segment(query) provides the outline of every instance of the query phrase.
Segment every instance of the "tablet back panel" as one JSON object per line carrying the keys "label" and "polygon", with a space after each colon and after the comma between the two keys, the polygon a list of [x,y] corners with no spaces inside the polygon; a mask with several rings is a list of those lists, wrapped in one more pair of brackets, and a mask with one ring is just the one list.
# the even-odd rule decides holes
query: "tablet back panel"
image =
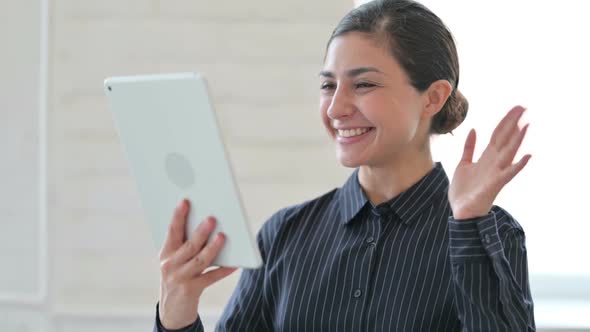
{"label": "tablet back panel", "polygon": [[183,198],[191,200],[191,210],[188,218],[187,235],[207,216],[212,215],[217,218],[218,224],[213,234],[222,231],[227,235],[225,246],[213,264],[221,266],[237,266],[251,268],[259,266],[261,261],[257,247],[247,222],[241,200],[219,130],[204,78],[194,73],[118,77],[108,78],[105,82],[105,89],[118,133],[138,189],[141,201],[156,244],[161,249],[174,209]]}

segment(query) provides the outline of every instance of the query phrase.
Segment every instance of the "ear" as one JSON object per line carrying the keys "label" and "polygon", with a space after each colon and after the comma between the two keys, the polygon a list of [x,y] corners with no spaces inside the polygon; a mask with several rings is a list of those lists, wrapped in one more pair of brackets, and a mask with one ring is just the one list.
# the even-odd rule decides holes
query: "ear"
{"label": "ear", "polygon": [[445,80],[437,80],[431,84],[429,88],[422,94],[423,98],[423,116],[430,118],[440,111],[449,97],[452,91],[452,87],[449,81]]}

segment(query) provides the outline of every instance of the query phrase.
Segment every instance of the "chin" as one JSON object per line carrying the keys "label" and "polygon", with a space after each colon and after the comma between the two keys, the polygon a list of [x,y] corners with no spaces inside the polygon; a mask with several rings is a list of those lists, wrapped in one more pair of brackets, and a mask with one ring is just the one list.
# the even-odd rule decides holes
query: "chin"
{"label": "chin", "polygon": [[339,152],[337,152],[337,158],[340,164],[345,167],[350,168],[355,168],[359,167],[364,164],[364,161],[357,157],[347,156],[343,155]]}
{"label": "chin", "polygon": [[357,168],[361,166],[361,164],[359,163],[353,163],[344,161],[340,161],[340,164],[345,167],[350,168]]}

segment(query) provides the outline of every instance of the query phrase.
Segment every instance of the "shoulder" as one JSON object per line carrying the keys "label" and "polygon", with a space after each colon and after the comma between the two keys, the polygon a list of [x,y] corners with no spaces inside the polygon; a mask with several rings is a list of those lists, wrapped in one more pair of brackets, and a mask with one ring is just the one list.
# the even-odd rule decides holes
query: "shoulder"
{"label": "shoulder", "polygon": [[282,208],[271,215],[263,224],[258,233],[257,238],[264,251],[268,252],[272,244],[278,236],[289,232],[289,230],[302,224],[303,223],[310,222],[314,220],[331,206],[336,200],[338,189],[336,188],[319,196],[303,202]]}

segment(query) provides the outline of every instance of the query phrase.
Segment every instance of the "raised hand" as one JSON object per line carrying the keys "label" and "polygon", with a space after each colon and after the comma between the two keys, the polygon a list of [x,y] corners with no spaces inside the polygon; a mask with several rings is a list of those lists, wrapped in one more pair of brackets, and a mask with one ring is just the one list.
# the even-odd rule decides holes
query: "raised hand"
{"label": "raised hand", "polygon": [[467,219],[487,215],[491,209],[494,201],[501,189],[517,175],[526,165],[531,158],[531,154],[525,154],[518,163],[513,164],[513,160],[526,134],[529,124],[519,128],[518,123],[526,109],[521,106],[516,106],[509,111],[495,129],[488,145],[477,162],[472,162],[476,141],[476,133],[474,129],[470,131],[467,137],[462,158],[455,171],[453,179],[449,189],[449,200],[455,219]]}

